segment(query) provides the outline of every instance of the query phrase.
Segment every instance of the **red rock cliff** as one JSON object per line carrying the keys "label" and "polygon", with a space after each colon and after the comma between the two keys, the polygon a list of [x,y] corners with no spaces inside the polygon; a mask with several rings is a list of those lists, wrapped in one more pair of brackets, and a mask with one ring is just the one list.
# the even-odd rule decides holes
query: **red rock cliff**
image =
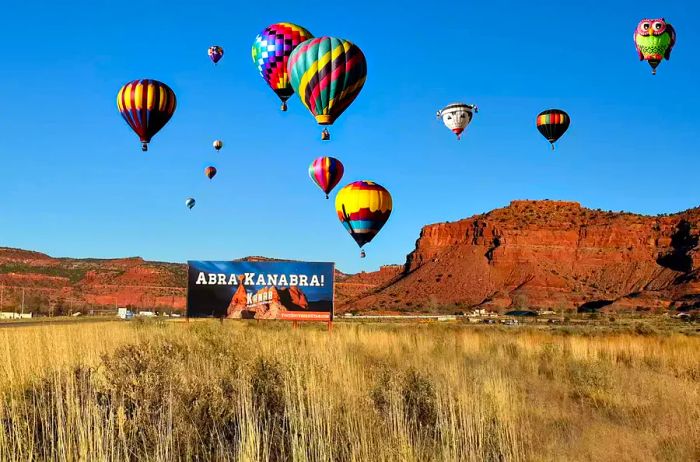
{"label": "red rock cliff", "polygon": [[579,307],[588,302],[613,302],[612,306],[663,308],[688,306],[700,301],[698,276],[698,237],[700,233],[700,211],[696,209],[672,215],[655,217],[589,210],[574,202],[548,201],[514,201],[507,207],[455,222],[430,225],[423,228],[414,251],[409,254],[402,276],[376,293],[344,303],[343,309],[380,310],[415,309],[442,310],[489,304],[498,308],[515,307]]}

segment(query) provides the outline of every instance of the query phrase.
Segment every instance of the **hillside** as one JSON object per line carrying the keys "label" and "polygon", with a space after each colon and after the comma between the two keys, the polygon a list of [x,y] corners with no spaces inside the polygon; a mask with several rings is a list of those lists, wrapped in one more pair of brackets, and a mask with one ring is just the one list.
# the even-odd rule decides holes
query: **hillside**
{"label": "hillside", "polygon": [[700,307],[700,284],[698,280],[698,238],[700,234],[700,208],[675,214],[655,217],[587,209],[574,202],[548,201],[514,201],[507,207],[455,222],[429,225],[423,228],[414,251],[409,254],[402,274],[384,288],[341,304],[340,311],[457,311],[476,306],[499,309],[534,307],[562,309],[609,308],[651,309],[686,308]]}

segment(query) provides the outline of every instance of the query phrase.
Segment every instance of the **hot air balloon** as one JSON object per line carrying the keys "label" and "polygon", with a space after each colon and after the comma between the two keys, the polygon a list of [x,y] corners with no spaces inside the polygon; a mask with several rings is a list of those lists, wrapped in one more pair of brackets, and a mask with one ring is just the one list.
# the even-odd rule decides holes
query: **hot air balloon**
{"label": "hot air balloon", "polygon": [[194,207],[196,202],[194,198],[190,198],[186,199],[185,203],[188,208],[191,209]]}
{"label": "hot air balloon", "polygon": [[214,149],[217,151],[219,151],[223,146],[223,142],[220,140],[215,140],[212,144]]}
{"label": "hot air balloon", "polygon": [[474,113],[478,113],[478,107],[475,105],[460,103],[454,103],[448,105],[441,110],[437,112],[437,118],[442,119],[446,127],[456,134],[458,140],[461,140],[461,135],[470,123],[472,120]]}
{"label": "hot air balloon", "polygon": [[558,109],[550,109],[540,113],[537,117],[536,125],[539,131],[551,144],[552,150],[556,149],[554,143],[566,132],[570,124],[570,116],[565,112]]}
{"label": "hot air balloon", "polygon": [[344,171],[344,167],[340,160],[332,157],[319,157],[310,164],[308,171],[310,177],[326,195],[326,199],[329,198],[328,194],[341,181]]}
{"label": "hot air balloon", "polygon": [[208,166],[205,170],[205,174],[210,180],[217,174],[217,170],[216,168],[212,166]]}
{"label": "hot air balloon", "polygon": [[313,36],[309,31],[298,25],[283,22],[271,25],[264,29],[256,38],[252,48],[252,59],[257,66],[261,76],[278,96],[282,102],[281,110],[286,112],[287,106],[286,102],[294,92],[290,83],[287,68],[288,59],[295,47]]}
{"label": "hot air balloon", "polygon": [[215,45],[208,48],[208,54],[211,60],[215,65],[220,61],[224,54],[224,49],[219,46]]}
{"label": "hot air balloon", "polygon": [[674,28],[662,18],[658,19],[643,19],[638,25],[634,34],[634,40],[640,61],[644,60],[648,62],[652,69],[652,74],[656,75],[656,69],[662,59],[670,60],[671,53],[676,41],[676,34]]}
{"label": "hot air balloon", "polygon": [[142,80],[135,80],[124,85],[120,90],[117,96],[117,106],[122,116],[128,124],[139,137],[142,144],[142,150],[147,151],[150,140],[171,118],[176,108],[176,97],[172,89],[165,84],[156,80],[144,79]]}
{"label": "hot air balloon", "polygon": [[[346,40],[330,37],[321,37],[307,40],[294,49],[289,59],[288,70],[293,88],[304,104],[314,117],[319,125],[331,125],[343,113],[359,94],[366,80],[367,68],[365,57],[359,47]],[[321,139],[330,139],[329,135]]]}
{"label": "hot air balloon", "polygon": [[387,221],[392,211],[392,199],[390,194],[385,188],[378,184],[370,181],[356,181],[345,186],[338,192],[335,202],[335,206],[338,217],[343,225],[357,243],[361,250],[361,257],[365,257],[362,247],[373,239]]}

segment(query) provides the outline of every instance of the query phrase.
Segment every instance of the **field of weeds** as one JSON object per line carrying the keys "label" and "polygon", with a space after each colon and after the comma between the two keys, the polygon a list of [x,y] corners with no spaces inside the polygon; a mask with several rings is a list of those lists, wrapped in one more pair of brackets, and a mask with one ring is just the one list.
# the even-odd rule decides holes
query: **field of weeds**
{"label": "field of weeds", "polygon": [[287,323],[147,322],[33,326],[0,330],[0,461],[58,460],[241,461],[347,461],[616,460],[700,460],[700,336],[620,333],[592,335],[567,334],[525,328],[509,330],[494,326],[367,324],[338,323],[331,334],[313,324],[293,331]]}

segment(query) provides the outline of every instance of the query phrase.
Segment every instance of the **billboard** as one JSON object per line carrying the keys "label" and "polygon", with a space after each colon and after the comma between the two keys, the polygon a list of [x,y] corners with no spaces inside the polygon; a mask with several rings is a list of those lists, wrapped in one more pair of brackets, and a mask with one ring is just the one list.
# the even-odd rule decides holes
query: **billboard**
{"label": "billboard", "polygon": [[298,321],[331,321],[333,314],[334,288],[334,263],[283,261],[188,261],[187,316],[192,317],[217,317],[235,319],[276,319]]}

